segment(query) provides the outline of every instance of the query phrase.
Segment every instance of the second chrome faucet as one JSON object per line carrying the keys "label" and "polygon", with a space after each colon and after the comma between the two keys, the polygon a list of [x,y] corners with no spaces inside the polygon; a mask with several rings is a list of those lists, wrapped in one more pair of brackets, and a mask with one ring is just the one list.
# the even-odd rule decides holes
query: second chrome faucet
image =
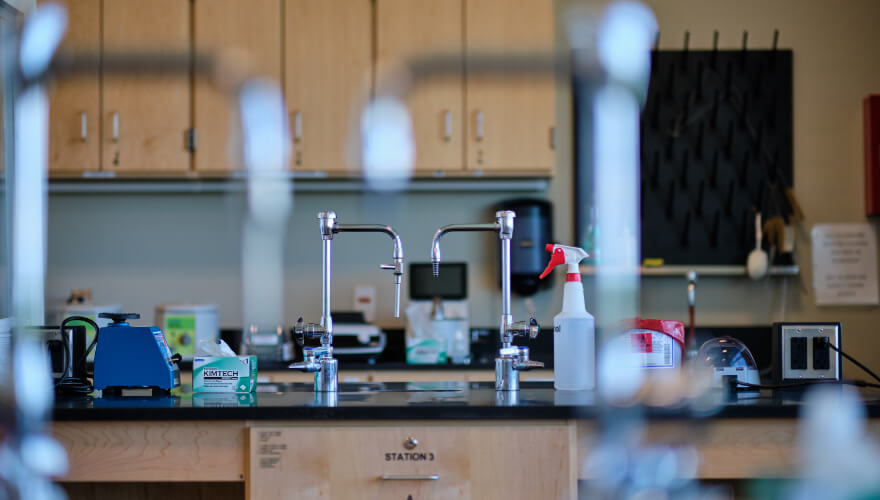
{"label": "second chrome faucet", "polygon": [[[394,316],[399,318],[401,277],[403,273],[403,250],[400,238],[391,226],[368,224],[341,224],[337,222],[337,214],[331,210],[317,213],[323,246],[322,259],[322,314],[320,323],[304,323],[302,316],[297,322],[294,331],[298,343],[303,347],[304,361],[291,364],[290,368],[315,373],[315,392],[336,392],[338,383],[338,362],[333,356],[333,324],[330,305],[331,281],[331,245],[334,235],[344,232],[376,232],[388,234],[393,240],[392,264],[380,266],[380,269],[393,270],[395,287],[395,301]],[[305,347],[305,339],[320,338],[320,347]]]}
{"label": "second chrome faucet", "polygon": [[513,337],[524,336],[535,338],[540,330],[534,317],[527,321],[514,322],[511,312],[511,283],[510,245],[514,229],[515,211],[497,211],[495,223],[467,224],[448,225],[440,228],[434,235],[431,252],[434,277],[438,276],[441,257],[440,240],[446,233],[458,231],[470,232],[477,231],[488,231],[498,233],[501,245],[502,309],[499,329],[501,344],[499,355],[495,360],[496,390],[503,391],[517,391],[519,387],[519,372],[539,367],[543,367],[543,363],[529,360],[529,347],[513,346]]}

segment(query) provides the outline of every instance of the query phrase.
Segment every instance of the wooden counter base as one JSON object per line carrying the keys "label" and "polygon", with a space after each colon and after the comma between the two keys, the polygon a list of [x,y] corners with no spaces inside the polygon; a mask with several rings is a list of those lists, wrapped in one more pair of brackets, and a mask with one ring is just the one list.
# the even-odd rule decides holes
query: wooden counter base
{"label": "wooden counter base", "polygon": [[[562,426],[569,428],[576,465],[573,469],[579,479],[589,479],[587,459],[595,434],[595,423],[588,421],[446,421],[414,422],[411,426],[400,422],[321,422],[211,421],[177,422],[168,421],[56,422],[53,428],[54,434],[69,452],[71,466],[69,474],[60,480],[69,482],[246,482],[249,453],[247,435],[251,429],[283,427],[301,429],[303,439],[336,429],[368,429],[377,436],[388,430],[410,427],[428,428],[453,435],[458,430],[477,426],[504,429],[512,434],[509,439],[514,440],[519,432],[511,427]],[[699,479],[739,479],[766,476],[786,476],[790,474],[796,457],[797,421],[793,419],[706,419],[686,422],[667,421],[651,422],[645,434],[648,441],[673,444],[694,443],[700,455]],[[471,461],[479,452],[487,456],[499,444],[492,441],[479,450],[470,449]],[[880,440],[880,419],[868,422],[869,434]],[[319,443],[311,442],[306,448],[319,449]]]}

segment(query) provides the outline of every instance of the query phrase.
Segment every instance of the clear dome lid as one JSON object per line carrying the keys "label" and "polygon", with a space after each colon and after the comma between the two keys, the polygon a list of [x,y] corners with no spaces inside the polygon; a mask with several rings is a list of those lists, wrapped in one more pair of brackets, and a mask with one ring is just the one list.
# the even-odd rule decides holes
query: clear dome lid
{"label": "clear dome lid", "polygon": [[750,351],[740,340],[730,337],[719,337],[708,340],[700,347],[697,358],[708,366],[716,368],[739,368],[757,370],[757,366],[753,356]]}

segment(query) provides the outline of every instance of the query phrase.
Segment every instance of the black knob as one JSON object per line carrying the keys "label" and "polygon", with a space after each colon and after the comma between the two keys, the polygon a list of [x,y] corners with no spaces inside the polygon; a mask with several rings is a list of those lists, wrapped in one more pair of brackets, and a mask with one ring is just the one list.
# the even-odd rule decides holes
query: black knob
{"label": "black knob", "polygon": [[129,319],[139,319],[141,314],[135,313],[113,313],[103,312],[98,315],[99,318],[103,318],[110,319],[113,324],[122,323]]}

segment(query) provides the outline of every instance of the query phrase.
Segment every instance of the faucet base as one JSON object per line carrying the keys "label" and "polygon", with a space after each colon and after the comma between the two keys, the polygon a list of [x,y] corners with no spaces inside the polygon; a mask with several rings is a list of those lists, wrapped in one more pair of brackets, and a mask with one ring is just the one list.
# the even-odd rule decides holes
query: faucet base
{"label": "faucet base", "polygon": [[337,371],[338,367],[338,361],[333,358],[321,358],[319,361],[321,365],[321,369],[315,372],[314,387],[315,392],[337,392],[338,380],[338,375]]}
{"label": "faucet base", "polygon": [[519,391],[519,372],[516,368],[517,358],[505,356],[500,356],[495,359],[495,375],[496,373],[495,387],[497,391]]}

